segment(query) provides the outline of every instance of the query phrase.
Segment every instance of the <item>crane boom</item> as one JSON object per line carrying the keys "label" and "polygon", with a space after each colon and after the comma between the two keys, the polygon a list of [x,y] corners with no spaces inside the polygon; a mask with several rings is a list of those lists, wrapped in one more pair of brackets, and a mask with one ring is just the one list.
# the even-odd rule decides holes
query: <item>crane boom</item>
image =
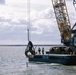
{"label": "crane boom", "polygon": [[64,45],[69,45],[72,37],[71,32],[71,27],[69,18],[68,14],[65,0],[52,0],[52,4],[53,6],[56,19],[60,33],[61,37],[61,43],[66,44]]}

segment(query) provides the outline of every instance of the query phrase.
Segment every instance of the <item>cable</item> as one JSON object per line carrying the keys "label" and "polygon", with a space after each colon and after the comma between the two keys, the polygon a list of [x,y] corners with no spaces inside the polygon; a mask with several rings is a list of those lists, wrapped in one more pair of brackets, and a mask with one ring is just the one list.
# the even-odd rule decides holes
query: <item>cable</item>
{"label": "cable", "polygon": [[27,0],[27,22],[28,20],[27,25],[27,30],[28,36],[27,34],[28,38],[28,43],[30,40],[30,30],[29,32],[30,28],[30,0]]}
{"label": "cable", "polygon": [[76,0],[73,0],[73,4],[76,12],[76,8],[75,3],[76,5]]}

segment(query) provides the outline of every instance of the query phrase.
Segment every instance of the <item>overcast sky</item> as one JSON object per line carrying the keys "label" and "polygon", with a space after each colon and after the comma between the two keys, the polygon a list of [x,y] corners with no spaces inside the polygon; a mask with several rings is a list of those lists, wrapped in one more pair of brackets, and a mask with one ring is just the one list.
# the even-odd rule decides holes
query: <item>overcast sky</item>
{"label": "overcast sky", "polygon": [[[27,26],[28,28],[27,22],[28,24],[27,17],[28,17],[27,14],[27,1],[29,0],[0,0],[0,44],[26,44],[27,42]],[[30,7],[31,5],[30,12],[31,16],[30,17],[31,21],[30,22],[30,27],[31,33],[30,38],[33,42],[35,45],[35,43],[38,44],[42,43],[45,44],[60,44],[60,33],[58,29],[58,28],[54,14],[53,8],[52,5],[51,0],[30,0]],[[75,22],[75,17],[73,16],[76,16],[76,15],[73,5],[72,0],[66,0],[69,15],[71,23],[72,26]]]}

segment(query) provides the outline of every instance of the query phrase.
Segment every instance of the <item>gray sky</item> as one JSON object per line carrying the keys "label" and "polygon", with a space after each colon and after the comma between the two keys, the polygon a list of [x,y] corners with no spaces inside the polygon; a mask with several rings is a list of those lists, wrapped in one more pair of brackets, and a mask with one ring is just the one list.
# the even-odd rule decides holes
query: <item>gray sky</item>
{"label": "gray sky", "polygon": [[0,4],[5,4],[5,0],[0,0]]}
{"label": "gray sky", "polygon": [[[7,0],[3,1],[5,0],[0,0],[0,5],[1,3],[0,8],[0,44],[23,44],[27,43],[27,16],[28,18],[27,13],[27,0]],[[45,44],[52,44],[56,43],[54,44],[59,43],[60,45],[60,33],[58,29],[58,28],[54,14],[52,5],[51,0],[30,0],[31,2],[31,13],[30,11],[31,17],[30,15],[31,22],[30,20],[31,39],[35,45],[35,43],[38,44],[42,43]],[[73,5],[72,0],[66,0],[68,10],[70,19],[71,20],[71,24],[72,26],[75,22],[75,18],[74,16],[76,15]]]}

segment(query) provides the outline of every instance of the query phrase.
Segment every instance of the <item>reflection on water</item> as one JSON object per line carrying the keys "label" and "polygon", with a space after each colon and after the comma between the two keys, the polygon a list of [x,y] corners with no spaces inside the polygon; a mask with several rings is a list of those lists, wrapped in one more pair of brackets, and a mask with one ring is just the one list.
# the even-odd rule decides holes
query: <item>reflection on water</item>
{"label": "reflection on water", "polygon": [[30,63],[29,64],[28,69],[26,66],[26,58],[24,54],[25,48],[24,46],[0,46],[0,75],[76,75],[76,66],[67,66],[56,64],[51,63],[53,64],[44,64]]}

